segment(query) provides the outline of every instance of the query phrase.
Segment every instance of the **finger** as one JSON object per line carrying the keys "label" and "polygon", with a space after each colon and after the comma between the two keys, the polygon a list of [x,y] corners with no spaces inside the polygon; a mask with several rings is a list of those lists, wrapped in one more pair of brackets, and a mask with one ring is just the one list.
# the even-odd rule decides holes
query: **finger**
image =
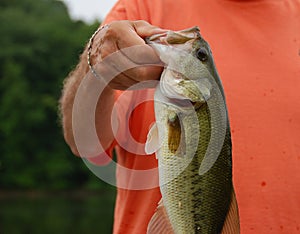
{"label": "finger", "polygon": [[[129,76],[128,77],[126,73],[120,73],[119,75],[108,84],[110,88],[120,90],[129,90],[127,89],[134,90],[141,89],[154,88],[157,86],[157,82],[159,82],[152,79],[140,81],[136,81],[132,79],[133,78]],[[135,71],[135,73],[141,72],[139,71]]]}
{"label": "finger", "polygon": [[147,81],[154,80],[158,80],[160,77],[162,70],[163,72],[163,67],[157,66],[138,66],[140,67],[133,68],[128,70],[122,73],[124,74],[137,82]]}
{"label": "finger", "polygon": [[[155,33],[160,33],[166,31],[151,25],[144,21],[136,21],[132,22],[128,21],[123,21],[121,22],[113,23],[108,31],[106,40],[111,40],[112,38],[116,38],[117,48],[123,52],[129,59],[138,64],[149,63],[160,63],[160,60],[153,48],[147,45],[144,40],[144,37],[149,36]],[[135,48],[134,46],[138,45],[142,45],[145,47]],[[131,50],[122,50],[129,47],[133,47]]]}
{"label": "finger", "polygon": [[137,81],[154,80],[158,79],[163,69],[163,64],[159,61],[153,61],[150,57],[150,60],[145,53],[142,59],[138,62],[133,61],[132,57],[135,50],[139,51],[143,51],[146,46],[135,46],[131,47],[128,47],[113,53],[106,57],[103,61],[108,66],[112,66],[121,73],[125,73],[128,76]]}

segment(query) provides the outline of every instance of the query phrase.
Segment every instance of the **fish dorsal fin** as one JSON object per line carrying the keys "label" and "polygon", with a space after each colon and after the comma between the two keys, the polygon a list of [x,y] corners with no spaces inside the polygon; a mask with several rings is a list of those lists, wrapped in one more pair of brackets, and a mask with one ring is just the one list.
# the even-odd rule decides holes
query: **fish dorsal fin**
{"label": "fish dorsal fin", "polygon": [[145,150],[146,154],[152,154],[156,152],[160,147],[161,143],[160,145],[159,137],[158,128],[156,123],[154,123],[151,127],[149,131],[147,136],[147,140],[145,144]]}
{"label": "fish dorsal fin", "polygon": [[167,212],[163,204],[162,199],[161,199],[159,203],[156,211],[152,217],[148,225],[147,232],[147,234],[174,234],[174,232],[168,217]]}

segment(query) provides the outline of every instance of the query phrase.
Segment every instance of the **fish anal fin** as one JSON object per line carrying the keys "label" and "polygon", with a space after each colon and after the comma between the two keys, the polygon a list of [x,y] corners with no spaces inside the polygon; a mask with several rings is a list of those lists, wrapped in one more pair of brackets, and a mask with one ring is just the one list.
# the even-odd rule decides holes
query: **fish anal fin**
{"label": "fish anal fin", "polygon": [[230,206],[224,224],[221,234],[239,234],[240,232],[239,215],[237,202],[236,197],[234,191],[232,193]]}
{"label": "fish anal fin", "polygon": [[162,202],[162,199],[161,199],[156,210],[156,211],[152,217],[148,225],[147,232],[147,234],[174,234],[174,232],[168,217],[167,212]]}

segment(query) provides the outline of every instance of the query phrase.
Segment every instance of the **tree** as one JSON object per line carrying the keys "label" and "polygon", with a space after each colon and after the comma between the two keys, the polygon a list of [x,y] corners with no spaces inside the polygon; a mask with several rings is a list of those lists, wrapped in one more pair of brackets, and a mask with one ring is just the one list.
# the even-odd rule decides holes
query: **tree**
{"label": "tree", "polygon": [[0,55],[0,159],[0,188],[68,188],[74,186],[84,186],[96,179],[85,167],[81,160],[73,156],[64,142],[57,114],[57,101],[60,96],[63,80],[76,63],[85,43],[100,22],[96,22],[92,25],[87,25],[80,21],[75,22],[70,19],[66,7],[61,1],[49,0],[0,0],[0,30],[1,34],[0,41],[1,46]]}

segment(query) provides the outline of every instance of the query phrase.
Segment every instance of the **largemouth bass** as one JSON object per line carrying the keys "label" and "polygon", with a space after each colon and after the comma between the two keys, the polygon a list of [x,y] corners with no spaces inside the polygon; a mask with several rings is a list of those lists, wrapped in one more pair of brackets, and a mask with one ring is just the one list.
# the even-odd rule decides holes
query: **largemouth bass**
{"label": "largemouth bass", "polygon": [[145,151],[150,154],[155,152],[158,160],[160,189],[162,195],[162,199],[148,226],[148,233],[174,233],[178,234],[207,233],[239,233],[238,211],[232,181],[232,173],[231,140],[228,116],[222,84],[215,67],[210,47],[206,41],[201,37],[198,27],[176,32],[170,31],[164,34],[155,35],[147,39],[147,43],[155,49],[166,66],[161,76],[160,82],[156,89],[154,97],[156,122],[152,127],[149,132]]}

